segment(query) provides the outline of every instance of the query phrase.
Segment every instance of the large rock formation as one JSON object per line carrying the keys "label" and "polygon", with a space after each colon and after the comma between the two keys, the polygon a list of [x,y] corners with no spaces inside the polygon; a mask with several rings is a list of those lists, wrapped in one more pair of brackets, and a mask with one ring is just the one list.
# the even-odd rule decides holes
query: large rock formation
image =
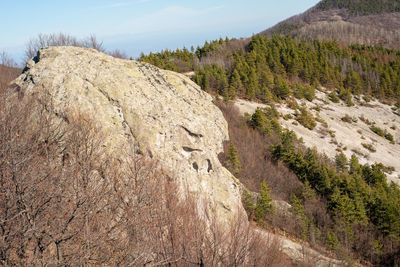
{"label": "large rock formation", "polygon": [[230,220],[241,208],[239,182],[222,166],[217,157],[218,153],[222,152],[222,142],[228,139],[227,124],[221,112],[212,102],[212,97],[203,91],[189,79],[182,75],[173,72],[161,70],[151,65],[134,61],[117,59],[91,49],[72,47],[51,47],[40,50],[36,57],[29,61],[23,73],[15,82],[24,95],[39,93],[48,96],[52,104],[52,112],[67,121],[73,119],[72,112],[79,112],[89,116],[107,130],[108,136],[104,141],[109,157],[123,157],[130,143],[136,143],[137,153],[147,154],[159,160],[163,168],[170,171],[171,175],[177,179],[182,189],[187,189],[198,201],[199,210],[213,211],[220,220]]}

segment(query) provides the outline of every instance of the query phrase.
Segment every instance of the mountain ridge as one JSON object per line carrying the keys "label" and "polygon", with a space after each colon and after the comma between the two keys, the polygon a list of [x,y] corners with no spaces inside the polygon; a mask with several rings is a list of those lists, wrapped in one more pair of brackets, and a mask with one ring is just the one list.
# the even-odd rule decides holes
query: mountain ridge
{"label": "mountain ridge", "polygon": [[293,16],[260,33],[262,35],[270,37],[276,34],[281,34],[306,39],[335,40],[346,45],[356,44],[376,46],[382,46],[388,48],[398,48],[400,44],[400,9],[398,1],[388,1],[383,5],[379,2],[373,0],[355,1],[335,1],[328,0],[320,2],[313,7],[301,14]]}

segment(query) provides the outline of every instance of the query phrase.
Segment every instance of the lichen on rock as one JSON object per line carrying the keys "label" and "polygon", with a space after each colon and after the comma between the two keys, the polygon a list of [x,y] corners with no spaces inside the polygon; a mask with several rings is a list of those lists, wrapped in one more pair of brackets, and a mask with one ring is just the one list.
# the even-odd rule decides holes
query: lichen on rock
{"label": "lichen on rock", "polygon": [[200,209],[205,203],[206,211],[213,211],[216,218],[221,221],[229,221],[242,209],[240,198],[240,184],[220,163],[217,156],[223,149],[222,143],[229,138],[227,124],[221,112],[212,102],[212,97],[202,90],[188,78],[180,74],[159,69],[146,63],[117,59],[92,49],[73,47],[48,47],[39,51],[37,57],[29,61],[23,73],[15,82],[25,94],[42,93],[50,97],[54,108],[50,111],[68,119],[73,119],[72,111],[78,111],[91,117],[107,131],[108,135],[104,141],[109,157],[123,157],[125,149],[132,143],[137,144],[138,153],[147,153],[156,158],[164,169],[168,170],[184,189],[194,196]]}

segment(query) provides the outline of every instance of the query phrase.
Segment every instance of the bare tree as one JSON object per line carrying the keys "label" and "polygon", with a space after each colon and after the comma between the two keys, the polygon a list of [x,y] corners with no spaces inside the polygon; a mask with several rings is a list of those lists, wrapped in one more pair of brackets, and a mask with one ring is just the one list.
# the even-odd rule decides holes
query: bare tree
{"label": "bare tree", "polygon": [[18,65],[5,51],[1,51],[3,52],[0,52],[0,65],[2,65],[6,67],[13,68],[17,68],[18,66]]}
{"label": "bare tree", "polygon": [[16,62],[5,52],[1,52],[0,55],[0,91],[5,89],[5,88],[9,86],[9,83],[19,75],[21,71],[18,67]]}
{"label": "bare tree", "polygon": [[102,41],[98,41],[96,35],[92,34],[90,36],[85,39],[84,39],[80,42],[78,42],[82,44],[77,46],[81,46],[89,48],[92,48],[97,50],[101,52],[106,52],[105,48],[103,47],[103,43]]}
{"label": "bare tree", "polygon": [[197,203],[190,195],[179,191],[172,175],[165,172],[155,160],[136,154],[136,149],[133,145],[122,158],[113,158],[103,143],[106,132],[90,118],[70,112],[68,116],[54,113],[51,99],[41,95],[19,97],[14,88],[1,92],[0,101],[0,264],[5,265],[112,265],[135,266],[139,265],[200,266],[228,265],[233,266],[264,266],[279,262],[280,256],[279,245],[272,245],[253,231],[243,215],[238,214],[237,219],[230,226],[218,224],[213,211],[201,212],[212,216],[207,219],[199,215]]}
{"label": "bare tree", "polygon": [[95,49],[101,52],[105,52],[102,42],[98,41],[96,36],[92,34],[88,37],[80,40],[73,36],[63,33],[53,33],[51,34],[40,34],[35,38],[30,39],[26,45],[25,54],[25,61],[27,61],[35,56],[37,52],[42,48],[52,46],[73,46],[91,48]]}
{"label": "bare tree", "polygon": [[128,55],[120,50],[119,49],[115,49],[115,50],[108,52],[108,54],[116,58],[124,59],[128,59]]}

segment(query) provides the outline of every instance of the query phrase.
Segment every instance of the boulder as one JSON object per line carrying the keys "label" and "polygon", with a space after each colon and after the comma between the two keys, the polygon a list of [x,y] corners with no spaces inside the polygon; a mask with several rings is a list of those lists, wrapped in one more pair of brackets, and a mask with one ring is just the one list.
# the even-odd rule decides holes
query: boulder
{"label": "boulder", "polygon": [[168,171],[171,177],[177,180],[182,192],[187,192],[196,199],[199,211],[213,214],[221,222],[229,221],[239,212],[244,215],[240,195],[240,183],[229,171],[222,166],[217,157],[223,150],[222,142],[228,139],[228,126],[221,112],[212,102],[212,97],[202,90],[188,78],[178,73],[162,70],[148,64],[135,61],[118,59],[92,49],[73,47],[48,47],[39,51],[36,57],[28,62],[22,74],[15,82],[19,91],[25,95],[36,94],[44,95],[51,104],[50,112],[67,121],[74,118],[73,113],[78,112],[90,117],[107,131],[107,136],[103,141],[108,157],[118,158],[125,157],[130,144],[135,144],[135,152],[148,155],[158,160],[162,168]]}

